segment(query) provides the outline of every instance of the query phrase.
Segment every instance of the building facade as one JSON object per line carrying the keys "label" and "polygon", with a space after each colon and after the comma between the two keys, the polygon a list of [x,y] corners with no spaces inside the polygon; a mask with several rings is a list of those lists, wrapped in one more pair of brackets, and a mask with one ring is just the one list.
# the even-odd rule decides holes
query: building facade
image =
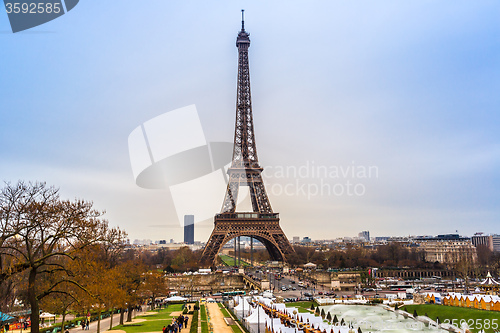
{"label": "building facade", "polygon": [[470,241],[462,240],[445,240],[441,241],[431,240],[420,242],[419,248],[424,251],[426,261],[433,262],[438,262],[446,264],[454,264],[463,260],[467,260],[475,262],[477,258],[476,248]]}
{"label": "building facade", "polygon": [[358,233],[358,237],[362,239],[364,239],[365,242],[370,242],[370,235],[369,231],[360,231],[362,232]]}
{"label": "building facade", "polygon": [[185,215],[184,218],[184,243],[187,244],[194,244],[194,215]]}
{"label": "building facade", "polygon": [[472,238],[472,244],[477,247],[478,246],[485,246],[491,251],[499,252],[500,250],[500,235],[492,234],[494,235],[486,235],[482,233],[476,233]]}

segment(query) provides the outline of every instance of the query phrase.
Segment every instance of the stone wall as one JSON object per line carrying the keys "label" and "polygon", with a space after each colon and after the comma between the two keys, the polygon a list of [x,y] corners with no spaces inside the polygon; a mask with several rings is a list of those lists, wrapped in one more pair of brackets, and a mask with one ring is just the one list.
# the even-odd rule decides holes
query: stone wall
{"label": "stone wall", "polygon": [[227,274],[213,273],[215,274],[199,275],[190,275],[168,276],[166,280],[171,291],[177,291],[180,295],[189,294],[195,295],[202,293],[210,292],[212,293],[236,290],[242,290],[245,288],[245,284],[241,275],[237,274]]}

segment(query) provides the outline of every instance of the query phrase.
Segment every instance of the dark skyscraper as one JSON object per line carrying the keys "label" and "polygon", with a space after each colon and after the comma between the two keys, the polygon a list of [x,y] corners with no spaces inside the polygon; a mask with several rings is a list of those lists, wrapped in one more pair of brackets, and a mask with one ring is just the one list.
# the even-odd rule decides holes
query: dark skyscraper
{"label": "dark skyscraper", "polygon": [[187,244],[194,244],[194,215],[185,215],[184,218],[184,243]]}

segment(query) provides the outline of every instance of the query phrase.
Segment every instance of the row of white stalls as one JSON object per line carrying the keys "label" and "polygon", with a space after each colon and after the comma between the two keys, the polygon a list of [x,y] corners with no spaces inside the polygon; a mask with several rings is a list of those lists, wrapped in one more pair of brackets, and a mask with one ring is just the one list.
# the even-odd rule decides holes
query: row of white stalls
{"label": "row of white stalls", "polygon": [[[251,333],[262,333],[266,332],[279,333],[302,333],[306,332],[305,328],[308,327],[308,332],[345,333],[349,333],[349,328],[341,326],[328,324],[322,318],[311,313],[300,313],[298,309],[293,307],[286,307],[284,303],[273,303],[270,299],[259,296],[252,297],[250,296],[244,297],[238,296],[234,298],[233,311],[237,317]],[[273,309],[283,317],[289,319],[285,325],[280,318],[270,318],[263,306],[269,309]]]}

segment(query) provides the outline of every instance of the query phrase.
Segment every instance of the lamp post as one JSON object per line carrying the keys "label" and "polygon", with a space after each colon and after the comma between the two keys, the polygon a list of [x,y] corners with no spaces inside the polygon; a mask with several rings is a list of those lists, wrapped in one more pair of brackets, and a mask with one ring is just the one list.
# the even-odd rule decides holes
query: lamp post
{"label": "lamp post", "polygon": [[260,333],[260,314],[259,303],[257,303],[258,320],[258,333]]}

